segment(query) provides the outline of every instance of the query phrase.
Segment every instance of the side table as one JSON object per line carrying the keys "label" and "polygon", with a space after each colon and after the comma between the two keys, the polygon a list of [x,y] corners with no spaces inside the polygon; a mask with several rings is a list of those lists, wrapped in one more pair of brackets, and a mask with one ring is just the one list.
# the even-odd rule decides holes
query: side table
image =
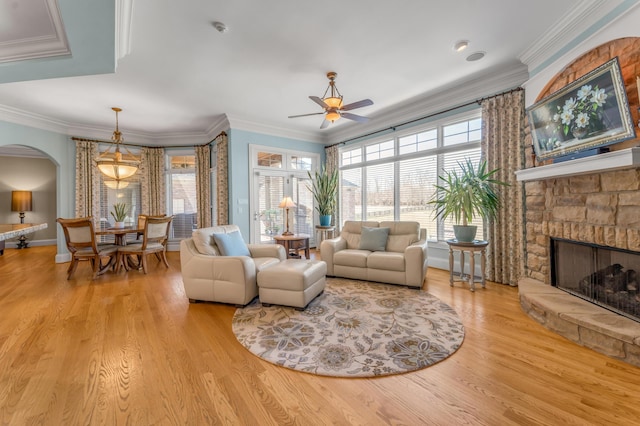
{"label": "side table", "polygon": [[325,226],[315,225],[316,233],[316,249],[320,252],[320,247],[323,240],[334,237],[335,226]]}
{"label": "side table", "polygon": [[298,251],[303,249],[305,252],[305,257],[310,260],[309,244],[309,240],[310,236],[306,234],[295,234],[293,235],[277,235],[273,237],[276,243],[283,245],[287,253],[287,258],[299,258]]}
{"label": "side table", "polygon": [[[475,252],[481,252],[481,275],[479,283],[481,283],[482,288],[485,288],[485,274],[486,252],[486,248],[488,245],[488,241],[482,240],[476,240],[472,242],[462,242],[455,239],[445,240],[449,247],[450,286],[454,286],[454,281],[467,282],[470,287],[470,291],[474,292],[476,281],[474,277],[475,265]],[[457,249],[460,253],[460,266],[461,270],[458,280],[454,280],[454,273],[453,269],[454,265],[454,258],[453,251]],[[470,274],[465,274],[465,251],[470,253]]]}

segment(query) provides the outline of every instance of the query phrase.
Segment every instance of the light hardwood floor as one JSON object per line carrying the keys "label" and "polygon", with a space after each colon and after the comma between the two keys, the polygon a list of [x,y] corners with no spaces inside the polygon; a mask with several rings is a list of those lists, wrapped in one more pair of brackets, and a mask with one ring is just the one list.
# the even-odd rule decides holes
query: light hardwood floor
{"label": "light hardwood floor", "polygon": [[640,418],[640,369],[579,346],[544,329],[520,310],[516,289],[491,283],[473,294],[459,284],[450,289],[447,272],[430,268],[424,288],[454,308],[463,320],[467,332],[463,345],[454,355],[440,363],[418,372],[373,379],[338,379],[296,372],[267,363],[249,353],[235,340],[230,327],[235,307],[210,303],[189,304],[182,287],[178,252],[169,253],[170,270],[152,260],[148,276],[136,271],[117,274],[108,273],[91,282],[89,265],[81,263],[71,281],[65,279],[66,264],[54,264],[55,247],[35,247],[24,250],[8,249],[0,259],[0,424],[87,425],[91,424],[172,425],[239,424],[259,425],[314,424],[501,425],[581,425],[594,424],[637,425]]}

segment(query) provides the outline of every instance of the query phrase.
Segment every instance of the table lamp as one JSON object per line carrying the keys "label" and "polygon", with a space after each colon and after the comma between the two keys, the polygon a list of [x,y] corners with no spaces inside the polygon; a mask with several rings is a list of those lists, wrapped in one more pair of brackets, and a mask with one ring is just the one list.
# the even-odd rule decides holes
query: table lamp
{"label": "table lamp", "polygon": [[32,191],[12,191],[11,204],[11,210],[14,211],[19,212],[20,222],[22,224],[24,223],[25,213],[27,211],[32,211]]}
{"label": "table lamp", "polygon": [[289,231],[289,222],[288,218],[289,208],[294,207],[295,207],[295,205],[290,196],[289,198],[288,196],[283,199],[279,205],[280,208],[284,208],[286,212],[286,217],[285,221],[286,225],[286,231],[282,233],[283,236],[287,236],[294,235],[293,233]]}
{"label": "table lamp", "polygon": [[[11,202],[11,210],[19,212],[20,223],[24,225],[25,211],[32,211],[32,191],[12,191]],[[28,247],[25,235],[21,235],[17,247],[19,249]]]}

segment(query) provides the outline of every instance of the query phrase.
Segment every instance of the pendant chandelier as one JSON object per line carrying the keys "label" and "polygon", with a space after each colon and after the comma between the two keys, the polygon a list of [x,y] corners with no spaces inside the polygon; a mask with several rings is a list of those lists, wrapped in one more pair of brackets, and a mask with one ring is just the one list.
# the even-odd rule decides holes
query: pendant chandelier
{"label": "pendant chandelier", "polygon": [[[106,176],[118,182],[123,179],[126,179],[134,175],[138,170],[139,162],[126,147],[124,148],[127,152],[127,158],[123,160],[123,156],[120,150],[121,145],[123,141],[122,136],[118,126],[118,113],[123,110],[114,106],[112,109],[116,114],[116,127],[112,137],[114,144],[107,149],[104,153],[100,155],[96,161],[98,169]],[[112,154],[111,150],[115,145],[115,150]],[[122,188],[127,185],[115,185]]]}

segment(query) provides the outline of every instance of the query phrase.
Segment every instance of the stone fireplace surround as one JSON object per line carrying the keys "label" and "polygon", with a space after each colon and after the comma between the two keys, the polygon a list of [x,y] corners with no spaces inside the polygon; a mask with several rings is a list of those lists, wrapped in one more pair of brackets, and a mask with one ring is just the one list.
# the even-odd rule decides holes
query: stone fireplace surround
{"label": "stone fireplace surround", "polygon": [[640,148],[631,148],[596,156],[518,171],[518,180],[525,181],[526,207],[527,257],[526,277],[518,282],[521,306],[527,314],[551,330],[577,343],[612,357],[640,366],[640,323],[569,294],[550,285],[550,237],[560,238],[631,250],[640,252]]}
{"label": "stone fireplace surround", "polygon": [[[555,237],[640,252],[640,147],[640,137],[610,146],[612,152],[555,164],[536,164],[530,131],[527,125],[524,136],[526,169],[517,172],[518,180],[525,182],[525,227],[526,231],[524,277],[519,283],[520,301],[525,312],[551,330],[573,341],[607,355],[640,366],[640,323],[574,296],[550,285],[550,238]],[[614,57],[618,57],[633,121],[637,124],[640,118],[640,92],[637,79],[640,74],[640,37],[625,37],[612,40],[588,50],[567,65],[547,83],[537,96],[537,101],[553,93]]]}

